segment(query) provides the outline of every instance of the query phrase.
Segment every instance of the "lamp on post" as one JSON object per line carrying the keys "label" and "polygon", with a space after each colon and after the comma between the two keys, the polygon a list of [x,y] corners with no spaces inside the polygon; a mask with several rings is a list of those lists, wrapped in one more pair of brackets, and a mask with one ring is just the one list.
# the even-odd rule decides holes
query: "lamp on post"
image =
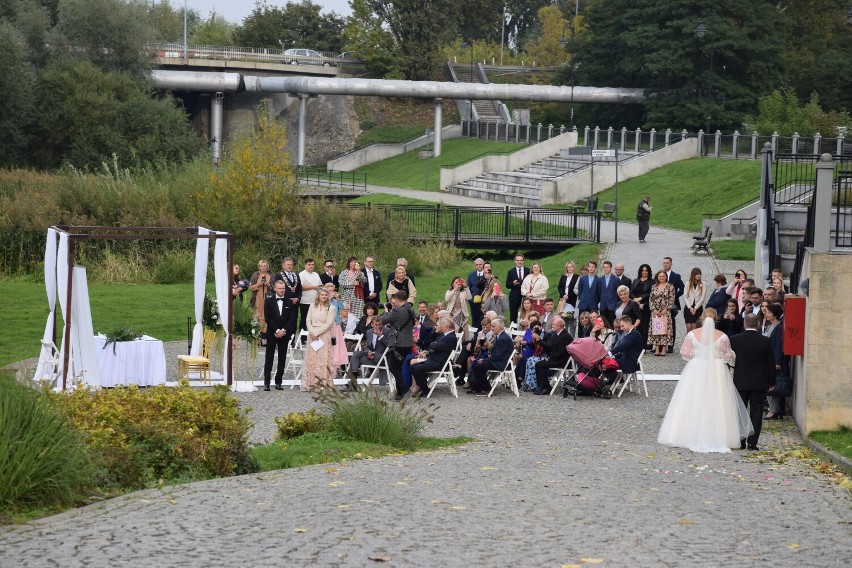
{"label": "lamp on post", "polygon": [[[573,131],[574,127],[574,101],[575,79],[575,74],[576,66],[574,60],[574,54],[570,52],[571,56],[570,60],[571,70],[571,87],[570,110],[569,130]],[[575,5],[575,11],[570,24],[571,28],[570,35],[570,47],[573,48],[575,39],[575,24],[579,9],[579,0],[576,0]],[[563,36],[560,38],[559,42],[563,49],[569,46],[569,42],[565,37],[563,32]]]}
{"label": "lamp on post", "polygon": [[[710,63],[709,70],[706,81],[707,87],[707,93],[705,113],[705,122],[706,126],[705,131],[705,136],[710,135],[711,106],[712,94],[712,80],[714,57],[713,59],[714,53],[711,47],[710,50]],[[707,27],[702,19],[694,31],[696,37],[703,41],[703,39],[707,33],[711,31]],[[705,146],[705,154],[706,152],[706,144]]]}

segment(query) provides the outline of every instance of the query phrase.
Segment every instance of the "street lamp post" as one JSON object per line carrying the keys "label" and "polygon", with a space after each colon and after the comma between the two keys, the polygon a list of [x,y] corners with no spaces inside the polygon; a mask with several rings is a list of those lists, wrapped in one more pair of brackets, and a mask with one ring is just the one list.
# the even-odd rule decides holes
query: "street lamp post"
{"label": "street lamp post", "polygon": [[[705,106],[705,136],[710,135],[711,106],[712,98],[712,78],[714,62],[714,53],[712,48],[709,48],[710,62],[709,70],[706,81],[707,85],[707,96]],[[694,34],[702,41],[706,34],[710,31],[702,20],[695,29]],[[707,148],[705,144],[705,155]]]}
{"label": "street lamp post", "polygon": [[[571,86],[570,111],[569,130],[573,131],[574,127],[574,102],[575,80],[575,75],[576,65],[575,65],[573,53],[571,53],[571,58],[569,63],[571,67]],[[575,39],[575,21],[578,15],[579,5],[579,0],[576,0],[575,7],[575,11],[571,22],[570,43],[570,47],[573,48]],[[569,45],[569,41],[563,35],[559,41],[560,45],[565,48]]]}

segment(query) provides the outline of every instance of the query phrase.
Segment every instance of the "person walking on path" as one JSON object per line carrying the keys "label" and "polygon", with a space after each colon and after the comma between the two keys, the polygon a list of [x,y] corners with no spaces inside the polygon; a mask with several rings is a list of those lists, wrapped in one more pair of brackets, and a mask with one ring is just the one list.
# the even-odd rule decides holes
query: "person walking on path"
{"label": "person walking on path", "polygon": [[639,233],[638,235],[640,243],[646,243],[645,239],[649,231],[650,226],[649,222],[652,208],[649,203],[650,201],[650,196],[646,195],[638,205],[636,217],[639,227]]}
{"label": "person walking on path", "polygon": [[741,449],[758,450],[757,445],[762,426],[762,411],[768,388],[775,384],[775,359],[771,341],[758,331],[758,317],[753,314],[747,314],[744,319],[745,331],[729,338],[731,347],[736,356],[736,362],[733,372],[733,382],[743,402],[750,410],[750,418],[755,432],[741,442]]}

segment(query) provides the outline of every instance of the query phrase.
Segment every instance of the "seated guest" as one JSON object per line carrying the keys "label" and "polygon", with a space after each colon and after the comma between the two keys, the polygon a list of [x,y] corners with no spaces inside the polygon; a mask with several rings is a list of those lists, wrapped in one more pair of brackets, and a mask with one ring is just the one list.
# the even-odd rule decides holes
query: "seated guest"
{"label": "seated guest", "polygon": [[361,365],[374,365],[378,363],[387,346],[387,340],[384,334],[381,318],[375,315],[371,323],[371,328],[366,331],[362,345],[364,349],[354,351],[350,359],[350,367],[346,374],[354,382],[360,371]]}
{"label": "seated guest", "polygon": [[593,321],[593,326],[588,336],[594,338],[598,341],[603,344],[605,348],[609,349],[613,343],[616,337],[616,335],[611,328],[605,317],[601,315],[597,315]]}
{"label": "seated guest", "polygon": [[537,384],[537,389],[533,392],[537,395],[545,395],[550,394],[549,369],[563,367],[567,362],[569,358],[567,347],[574,339],[565,328],[565,322],[560,316],[556,316],[553,321],[551,333],[545,335],[542,339],[543,351],[547,358],[538,362],[534,365]]}
{"label": "seated guest", "polygon": [[[491,331],[490,326],[491,322],[490,318],[484,318],[481,322],[481,329],[464,341],[462,345],[462,349],[453,367],[457,377],[456,385],[464,385],[470,362],[474,359],[482,355],[482,347],[486,342]],[[468,330],[466,330],[466,338]]]}
{"label": "seated guest", "polygon": [[379,311],[378,305],[374,302],[366,302],[364,306],[364,314],[358,323],[355,329],[355,333],[364,334],[371,328],[371,324],[373,317],[377,316]]}
{"label": "seated guest", "polygon": [[354,334],[359,321],[357,317],[350,311],[348,305],[344,305],[341,309],[340,314],[340,326],[343,334]]}
{"label": "seated guest", "polygon": [[524,336],[524,348],[521,354],[521,358],[516,368],[516,377],[523,380],[521,387],[525,391],[533,392],[538,388],[535,371],[535,365],[546,357],[542,343],[542,337],[546,335],[540,324],[535,316],[530,315],[531,324]]}
{"label": "seated guest", "polygon": [[435,324],[434,320],[431,319],[429,311],[429,304],[425,300],[421,300],[418,304],[417,322],[421,325],[425,324],[433,328]]}
{"label": "seated guest", "polygon": [[421,356],[411,362],[411,370],[414,383],[406,395],[418,397],[426,396],[427,392],[428,373],[440,371],[455,348],[457,341],[452,320],[448,318],[441,318],[436,325],[433,340],[429,345],[427,350],[421,351]]}
{"label": "seated guest", "polygon": [[475,361],[470,378],[471,386],[469,393],[481,396],[487,396],[490,389],[488,378],[488,371],[492,370],[501,371],[505,369],[508,362],[513,353],[513,343],[511,338],[505,330],[505,320],[497,318],[490,323],[494,335],[492,348],[488,356]]}
{"label": "seated guest", "polygon": [[[413,359],[417,358],[420,351],[425,350],[432,341],[434,330],[430,320],[426,319],[421,325],[419,316],[415,321],[415,325],[413,329],[415,344],[412,349],[411,353],[408,354],[402,364],[402,375],[406,385],[412,386],[412,376],[410,366]],[[425,302],[420,303],[425,304]]]}
{"label": "seated guest", "polygon": [[[494,332],[492,328],[492,322],[494,318],[485,316],[481,322],[482,328],[474,338],[476,342],[470,351],[470,355],[467,359],[466,365],[468,377],[470,377],[473,364],[480,359],[488,357],[493,344]],[[468,383],[465,388],[470,388],[472,384]]]}
{"label": "seated guest", "polygon": [[577,338],[583,338],[588,337],[592,327],[590,315],[588,311],[582,311],[579,316],[578,321]]}
{"label": "seated guest", "polygon": [[622,316],[619,321],[623,334],[610,351],[618,362],[621,370],[627,374],[636,372],[638,369],[638,360],[645,347],[644,339],[635,327],[632,319],[628,316]]}

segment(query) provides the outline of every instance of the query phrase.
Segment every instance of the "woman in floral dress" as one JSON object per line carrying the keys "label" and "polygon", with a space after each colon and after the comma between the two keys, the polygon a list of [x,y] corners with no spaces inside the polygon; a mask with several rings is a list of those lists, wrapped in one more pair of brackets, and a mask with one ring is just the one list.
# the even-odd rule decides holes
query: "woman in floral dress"
{"label": "woman in floral dress", "polygon": [[[338,311],[330,302],[328,291],[321,289],[317,294],[315,301],[309,308],[307,315],[308,344],[306,346],[301,388],[302,391],[314,391],[326,388],[334,388],[332,380],[335,372],[333,357],[332,337],[334,336],[334,328],[340,329],[334,322]],[[322,340],[323,344],[318,350],[314,350],[311,344],[318,339]]]}
{"label": "woman in floral dress", "polygon": [[366,276],[360,271],[360,267],[355,257],[350,257],[347,261],[347,267],[338,275],[339,292],[340,298],[344,305],[348,305],[351,313],[360,319],[363,315],[364,305],[364,284],[366,284]]}
{"label": "woman in floral dress", "polygon": [[655,351],[655,356],[665,356],[667,347],[672,341],[672,330],[673,320],[671,316],[671,309],[675,303],[675,291],[673,286],[669,284],[666,272],[661,270],[655,275],[655,283],[652,289],[649,297],[652,319],[656,316],[662,317],[665,322],[666,330],[665,334],[655,334],[654,329],[653,320],[648,338],[649,344],[653,346]]}

